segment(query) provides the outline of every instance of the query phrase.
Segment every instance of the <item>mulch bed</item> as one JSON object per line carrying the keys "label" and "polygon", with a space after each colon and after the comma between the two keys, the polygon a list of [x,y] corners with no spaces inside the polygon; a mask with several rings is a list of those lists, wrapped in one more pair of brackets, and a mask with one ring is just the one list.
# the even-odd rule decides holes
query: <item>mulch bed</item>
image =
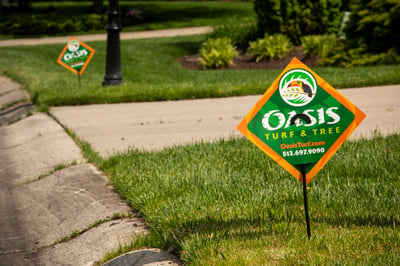
{"label": "mulch bed", "polygon": [[[292,49],[293,50],[281,59],[274,60],[262,61],[257,63],[251,56],[243,52],[241,53],[234,59],[232,64],[226,67],[222,67],[217,69],[242,69],[246,70],[255,69],[282,69],[288,65],[291,60],[296,57],[306,65],[309,67],[314,67],[318,66],[318,58],[312,57],[305,57],[300,46],[297,46]],[[198,53],[194,55],[187,55],[180,58],[180,62],[183,67],[188,69],[197,70],[202,70],[203,68],[199,61],[200,56]]]}

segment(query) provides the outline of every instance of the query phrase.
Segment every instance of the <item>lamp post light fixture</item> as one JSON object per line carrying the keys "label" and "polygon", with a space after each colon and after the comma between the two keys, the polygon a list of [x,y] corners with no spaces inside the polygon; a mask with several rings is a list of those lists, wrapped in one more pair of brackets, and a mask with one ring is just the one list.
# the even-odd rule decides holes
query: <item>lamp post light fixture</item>
{"label": "lamp post light fixture", "polygon": [[108,18],[108,22],[105,27],[107,31],[107,44],[106,67],[106,73],[103,80],[102,85],[105,86],[122,85],[123,81],[121,71],[120,38],[121,25],[120,24],[120,14],[119,9],[118,0],[109,0],[109,7],[107,12]]}

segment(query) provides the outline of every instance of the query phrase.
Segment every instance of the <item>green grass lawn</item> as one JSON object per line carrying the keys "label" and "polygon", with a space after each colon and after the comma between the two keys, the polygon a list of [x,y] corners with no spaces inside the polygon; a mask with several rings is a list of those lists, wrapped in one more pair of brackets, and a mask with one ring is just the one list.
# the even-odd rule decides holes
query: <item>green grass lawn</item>
{"label": "green grass lawn", "polygon": [[119,154],[99,163],[101,169],[107,174],[119,193],[148,220],[153,233],[125,247],[125,251],[142,247],[160,247],[176,253],[189,265],[263,265],[270,264],[297,265],[301,264],[368,265],[397,265],[400,260],[400,234],[398,228],[400,221],[400,134],[384,138],[378,136],[371,140],[348,141],[344,144],[315,178],[310,182],[308,192],[312,239],[308,242],[305,222],[302,189],[301,183],[285,171],[248,141],[242,138],[212,143],[202,143],[165,149],[159,152],[145,152],[133,150],[127,153]]}
{"label": "green grass lawn", "polygon": [[[6,75],[21,83],[28,92],[37,105],[69,105],[142,101],[151,101],[233,96],[256,94],[263,94],[283,69],[269,70],[188,70],[181,67],[178,59],[184,55],[197,53],[201,43],[206,39],[205,35],[168,38],[121,41],[121,47],[122,73],[125,85],[117,87],[109,87],[103,88],[101,84],[104,78],[105,70],[106,42],[89,42],[88,44],[96,50],[94,57],[83,74],[81,79],[82,87],[78,86],[78,76],[59,65],[56,61],[65,44],[51,45],[7,47],[0,48],[0,75]],[[393,84],[400,84],[400,64],[389,66],[377,66],[350,68],[348,69],[327,67],[314,69],[319,75],[336,88],[341,88]]]}

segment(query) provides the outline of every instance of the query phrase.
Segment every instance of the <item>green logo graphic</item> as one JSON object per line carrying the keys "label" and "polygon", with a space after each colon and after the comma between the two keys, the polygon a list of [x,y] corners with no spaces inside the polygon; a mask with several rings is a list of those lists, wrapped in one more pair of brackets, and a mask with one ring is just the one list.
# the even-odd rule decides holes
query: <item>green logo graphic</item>
{"label": "green logo graphic", "polygon": [[310,73],[305,70],[301,69],[295,69],[286,73],[281,79],[279,83],[279,91],[282,98],[286,103],[292,106],[299,107],[303,106],[311,102],[314,98],[316,94],[317,88],[317,83],[314,77]]}
{"label": "green logo graphic", "polygon": [[80,45],[78,41],[76,40],[71,40],[68,44],[68,50],[73,53],[74,52],[78,51],[80,47]]}
{"label": "green logo graphic", "polygon": [[80,46],[78,42],[73,40],[68,43],[68,48],[69,52],[67,52],[63,55],[62,60],[63,62],[73,68],[78,70],[79,71],[83,66],[90,55],[90,51],[84,47]]}
{"label": "green logo graphic", "polygon": [[[279,88],[271,97],[248,124],[248,130],[258,137],[258,138],[293,166],[297,167],[301,164],[306,164],[315,163],[323,157],[354,119],[354,114],[345,107],[316,83],[314,88],[315,80],[311,74],[304,70],[295,69],[286,73],[280,81]],[[297,82],[303,85],[293,84]],[[311,87],[310,91],[307,87]],[[302,87],[304,91],[300,91]]]}

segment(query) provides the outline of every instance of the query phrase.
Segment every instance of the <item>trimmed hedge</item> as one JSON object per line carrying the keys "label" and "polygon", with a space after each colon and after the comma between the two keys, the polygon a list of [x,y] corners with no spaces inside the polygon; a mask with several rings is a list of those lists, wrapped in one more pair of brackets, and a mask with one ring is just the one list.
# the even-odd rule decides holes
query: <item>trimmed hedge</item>
{"label": "trimmed hedge", "polygon": [[57,14],[31,14],[29,15],[19,15],[11,16],[5,21],[0,23],[0,34],[26,35],[49,34],[67,34],[73,32],[86,31],[99,30],[104,29],[104,25],[106,24],[106,15],[91,14],[83,16],[68,17]]}

